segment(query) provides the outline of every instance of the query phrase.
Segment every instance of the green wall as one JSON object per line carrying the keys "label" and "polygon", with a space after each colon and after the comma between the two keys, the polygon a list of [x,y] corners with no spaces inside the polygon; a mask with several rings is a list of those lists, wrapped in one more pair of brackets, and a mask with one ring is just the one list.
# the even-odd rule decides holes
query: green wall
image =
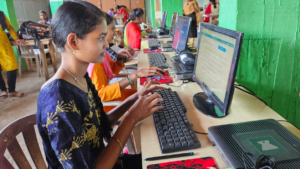
{"label": "green wall", "polygon": [[50,0],[50,5],[52,16],[53,16],[55,12],[64,2],[64,0]]}
{"label": "green wall", "polygon": [[167,11],[167,17],[166,24],[167,28],[170,28],[171,24],[171,20],[173,12],[178,12],[182,17],[183,11],[183,1],[181,0],[161,0],[161,11],[164,12],[162,11]]}
{"label": "green wall", "polygon": [[[13,26],[16,32],[18,29],[18,25],[16,16],[14,7],[13,0],[0,0],[0,8],[1,6],[0,10],[2,10],[8,18]],[[27,70],[27,66],[24,59],[22,59],[22,70],[20,71],[24,71]],[[14,52],[17,59],[17,61],[19,61],[19,57],[18,52],[16,47],[13,47]]]}
{"label": "green wall", "polygon": [[300,59],[299,55],[300,51],[300,4],[299,0],[291,0],[287,1],[283,0],[222,0],[220,6],[220,19],[219,26],[239,31],[244,33],[244,37],[238,69],[237,78],[237,82],[248,87],[269,104],[271,108],[289,121],[300,127]]}

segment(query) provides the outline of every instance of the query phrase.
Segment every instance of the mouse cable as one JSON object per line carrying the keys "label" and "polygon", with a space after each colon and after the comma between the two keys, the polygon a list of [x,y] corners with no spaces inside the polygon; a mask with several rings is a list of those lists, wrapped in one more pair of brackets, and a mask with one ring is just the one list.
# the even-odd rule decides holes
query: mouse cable
{"label": "mouse cable", "polygon": [[[199,132],[197,131],[193,131],[198,134],[208,135],[208,133]],[[193,126],[195,125],[191,124],[190,123],[191,127],[195,127]]]}
{"label": "mouse cable", "polygon": [[[276,161],[274,157],[269,156],[265,155],[260,155],[256,161],[253,167],[249,168],[252,169],[274,169],[276,165]],[[253,154],[252,154],[248,152],[243,152],[242,157],[242,158],[244,165],[245,169],[249,169],[248,168],[245,161],[245,155],[249,157],[250,156],[254,158]]]}
{"label": "mouse cable", "polygon": [[243,89],[238,86],[236,86],[234,87],[242,91],[255,97],[261,101],[266,105],[269,106],[264,100],[257,96],[254,92],[252,93],[250,93],[250,92]]}
{"label": "mouse cable", "polygon": [[285,122],[289,123],[295,127],[299,130],[300,130],[300,128],[295,125],[292,123],[288,121],[284,120],[276,120],[279,122]]}
{"label": "mouse cable", "polygon": [[165,84],[172,87],[181,87],[182,85],[190,82],[190,80],[182,80],[182,84],[178,86],[171,85],[168,83]]}

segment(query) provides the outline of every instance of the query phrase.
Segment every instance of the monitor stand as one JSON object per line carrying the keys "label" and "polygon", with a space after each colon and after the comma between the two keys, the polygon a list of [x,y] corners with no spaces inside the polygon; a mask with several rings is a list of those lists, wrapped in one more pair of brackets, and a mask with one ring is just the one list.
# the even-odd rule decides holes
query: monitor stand
{"label": "monitor stand", "polygon": [[204,92],[202,92],[194,95],[193,100],[194,106],[202,113],[208,116],[215,118],[221,118],[226,116],[214,105],[214,104],[208,97]]}

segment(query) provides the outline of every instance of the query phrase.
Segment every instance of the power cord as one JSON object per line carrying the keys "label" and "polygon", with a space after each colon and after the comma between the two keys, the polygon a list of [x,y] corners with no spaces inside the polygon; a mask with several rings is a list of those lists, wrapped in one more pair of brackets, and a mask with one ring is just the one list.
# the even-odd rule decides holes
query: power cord
{"label": "power cord", "polygon": [[[274,169],[276,165],[276,161],[274,157],[264,155],[260,155],[256,161],[256,162],[253,167],[249,168],[252,169]],[[242,158],[244,165],[245,169],[249,169],[248,168],[246,165],[245,159],[245,155],[249,156],[254,157],[253,154],[252,154],[248,152],[243,152],[242,157]]]}
{"label": "power cord", "polygon": [[300,128],[298,127],[292,123],[288,121],[284,120],[276,120],[280,122],[285,122],[289,123],[295,127],[299,130],[300,130]]}
{"label": "power cord", "polygon": [[[241,85],[234,85],[234,87],[242,91],[251,95],[255,97],[261,101],[266,105],[269,106],[265,101],[256,95],[253,91],[246,87]],[[246,89],[247,90],[245,90],[239,87],[242,87]]]}
{"label": "power cord", "polygon": [[[204,133],[196,131],[193,131],[198,134],[208,135],[208,133]],[[191,123],[191,127],[194,127],[193,123],[192,125]]]}

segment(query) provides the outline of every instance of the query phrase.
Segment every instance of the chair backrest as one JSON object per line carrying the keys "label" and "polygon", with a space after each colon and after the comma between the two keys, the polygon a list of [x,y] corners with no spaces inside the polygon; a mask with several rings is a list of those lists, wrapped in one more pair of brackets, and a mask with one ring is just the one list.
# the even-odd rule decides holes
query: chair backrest
{"label": "chair backrest", "polygon": [[33,46],[19,46],[17,47],[21,50],[19,50],[19,54],[21,58],[34,58],[35,56],[34,49],[33,51]]}
{"label": "chair backrest", "polygon": [[36,114],[23,117],[11,123],[3,129],[0,133],[0,169],[13,169],[13,167],[4,155],[6,148],[20,169],[30,169],[32,168],[25,155],[21,148],[21,147],[16,138],[18,134],[22,133],[25,141],[25,145],[26,145],[30,155],[37,169],[45,169],[47,168],[39,147],[34,127],[36,123]]}

